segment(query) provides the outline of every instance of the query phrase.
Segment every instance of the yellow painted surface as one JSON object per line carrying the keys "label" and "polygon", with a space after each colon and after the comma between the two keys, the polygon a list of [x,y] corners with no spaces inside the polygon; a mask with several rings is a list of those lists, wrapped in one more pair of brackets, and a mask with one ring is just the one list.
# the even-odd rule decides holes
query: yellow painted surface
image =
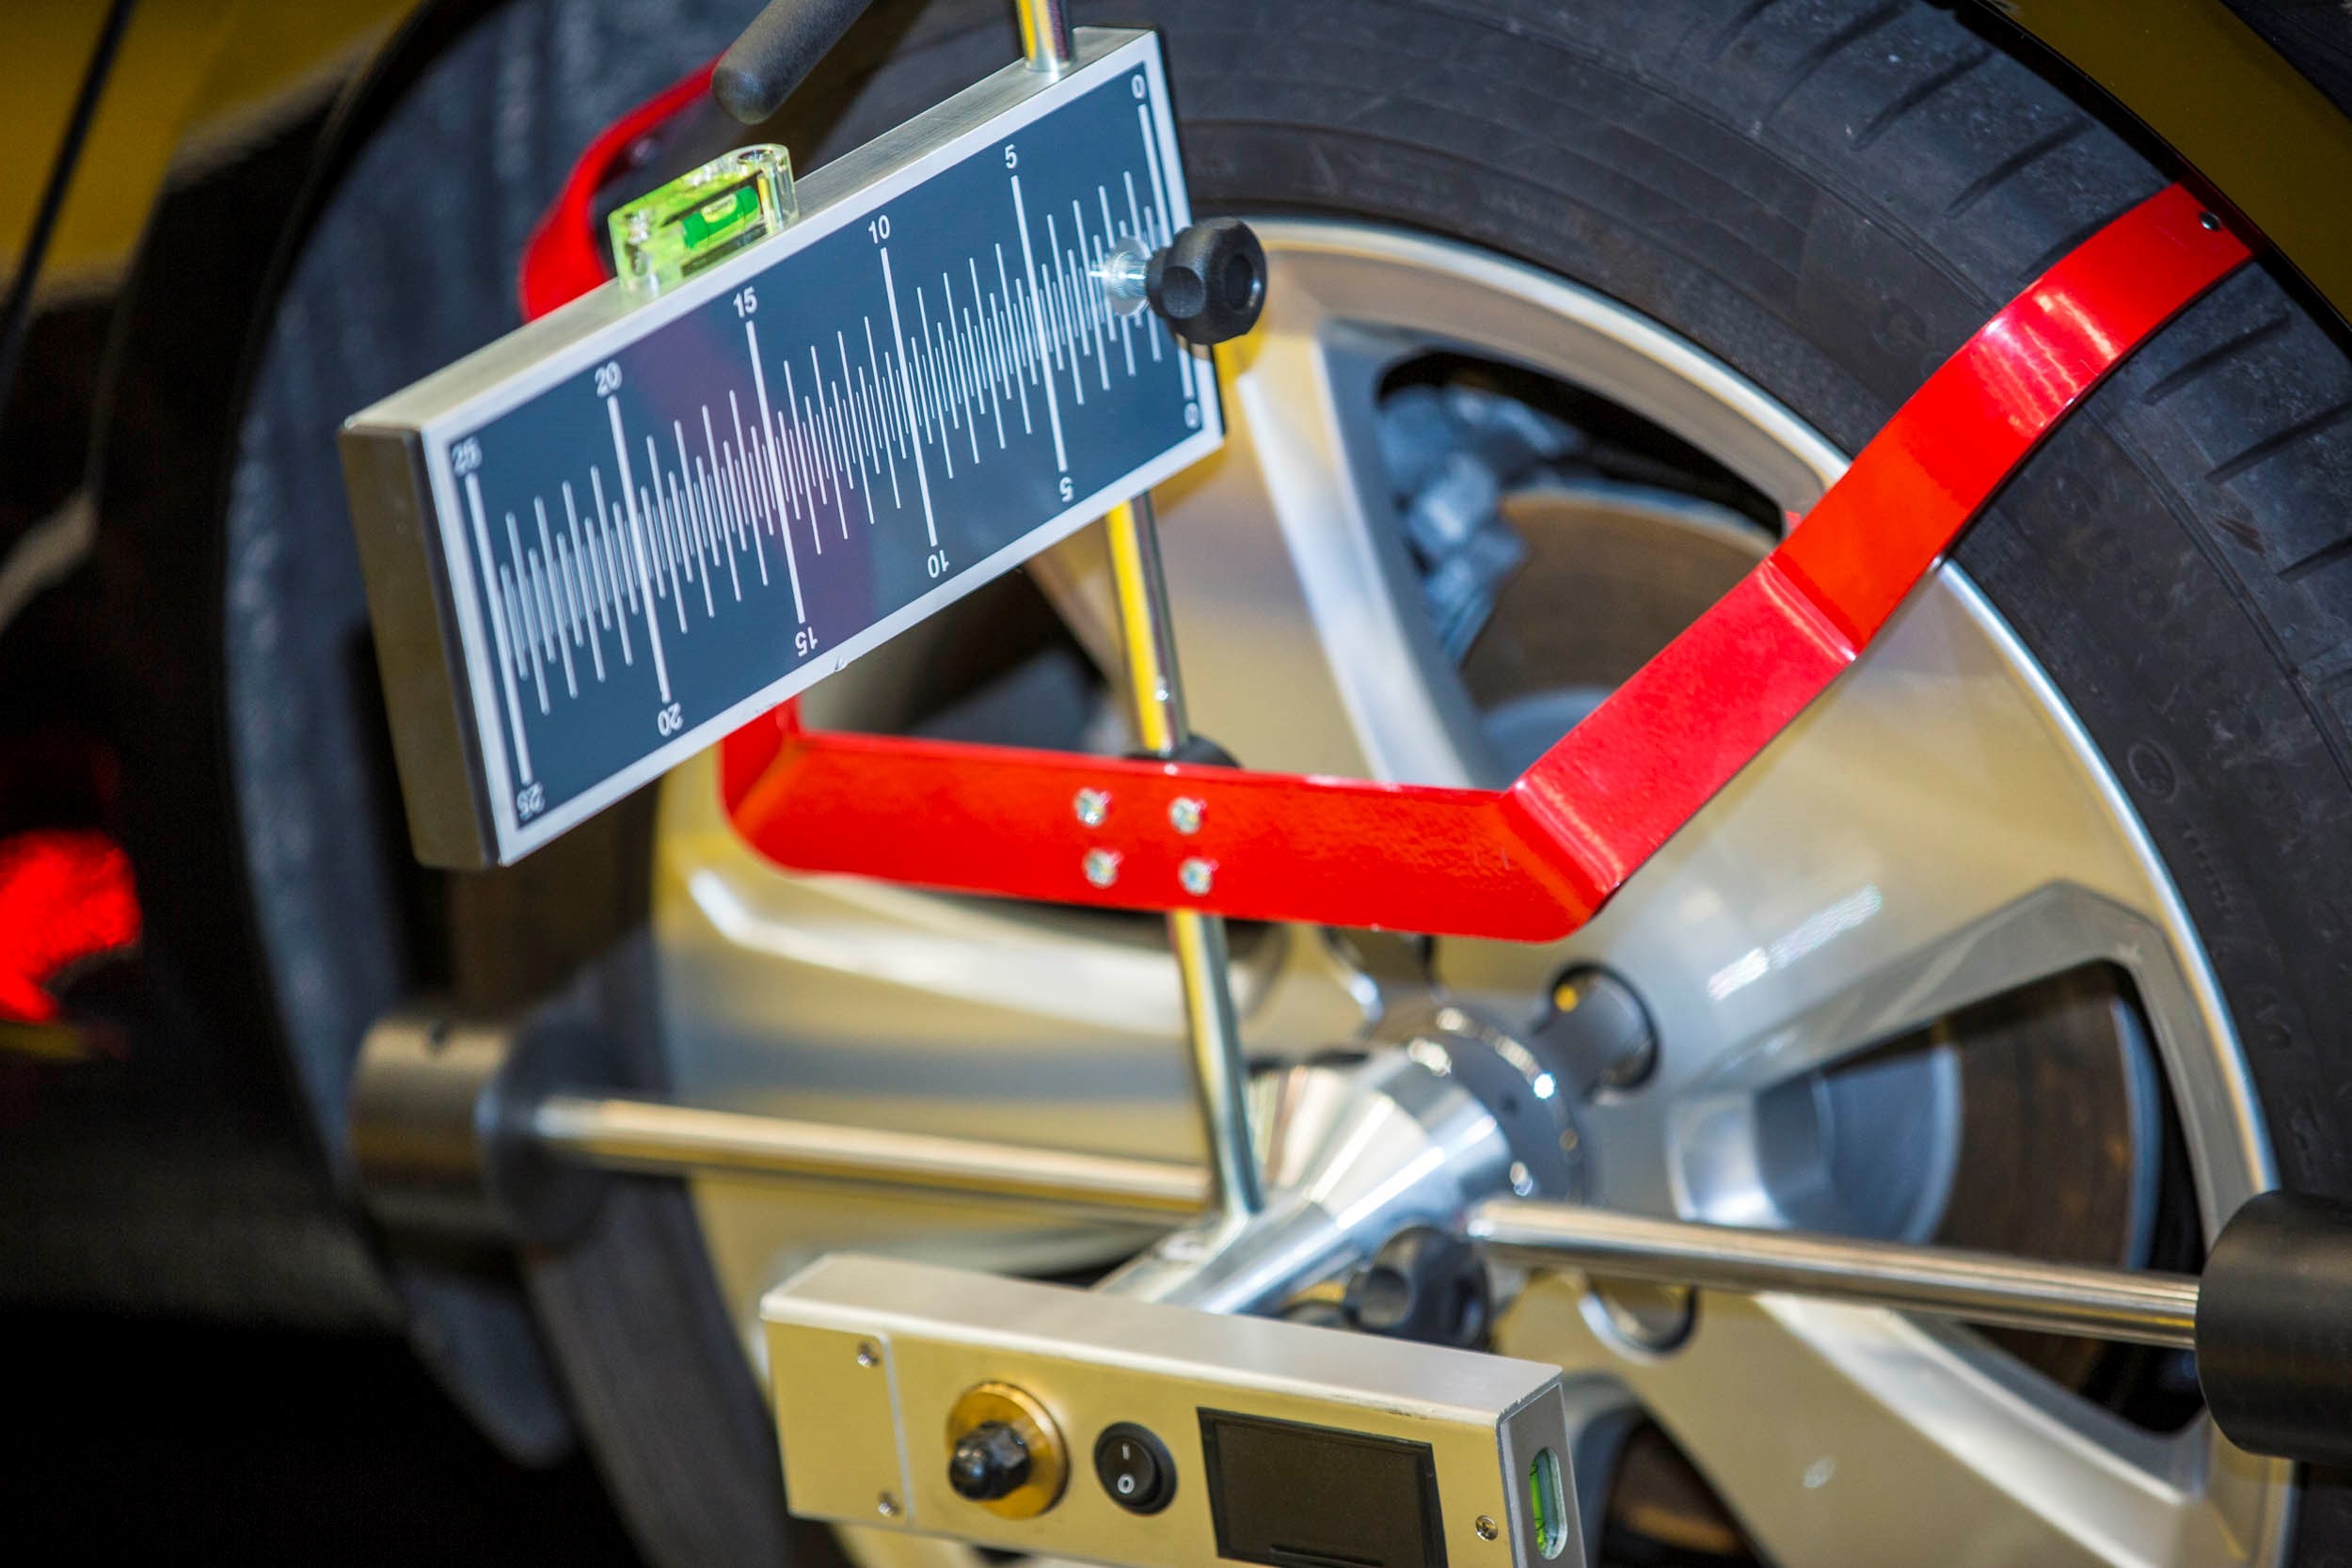
{"label": "yellow painted surface", "polygon": [[[126,264],[174,157],[229,146],[333,87],[408,8],[408,0],[139,0],[105,89],[43,269],[43,291],[102,283]],[[97,0],[19,0],[0,28],[9,93],[0,95],[0,271],[13,274],[106,8]]]}

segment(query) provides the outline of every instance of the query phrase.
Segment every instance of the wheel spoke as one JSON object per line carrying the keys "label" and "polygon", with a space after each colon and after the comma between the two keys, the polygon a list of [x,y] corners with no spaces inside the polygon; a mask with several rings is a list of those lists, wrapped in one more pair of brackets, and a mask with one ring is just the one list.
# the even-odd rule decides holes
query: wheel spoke
{"label": "wheel spoke", "polygon": [[[1974,592],[1947,568],[1897,617],[1865,658],[1637,877],[1585,931],[1551,950],[1448,942],[1438,950],[1441,976],[1469,994],[1524,995],[1580,958],[1608,962],[1649,1002],[1661,1043],[1659,1073],[1637,1096],[1605,1097],[1591,1108],[1602,1202],[1660,1212],[1692,1208],[1694,1194],[1760,1193],[1761,1174],[1733,1168],[1758,1158],[1757,1105],[1763,1093],[1972,1004],[2088,962],[2117,962],[2130,974],[2168,1060],[2210,1060],[2217,1022],[2192,992],[2189,965],[2163,938],[2167,898],[2118,800],[2084,769],[2079,740],[2058,721]],[[1731,1223],[1782,1223],[1772,1211],[1718,1196],[1698,1211]]]}
{"label": "wheel spoke", "polygon": [[1770,1560],[1830,1567],[1947,1559],[1985,1564],[2143,1563],[2233,1560],[2283,1520],[2262,1483],[2272,1467],[2220,1444],[2201,1419],[2173,1437],[2152,1435],[2017,1374],[2003,1379],[1989,1354],[1962,1334],[1947,1339],[1890,1313],[1778,1298],[1705,1297],[1691,1339],[1668,1356],[1624,1356],[1601,1341],[1582,1307],[1581,1286],[1562,1276],[1531,1289],[1506,1324],[1506,1348],[1585,1366],[1606,1360],[1699,1466]]}

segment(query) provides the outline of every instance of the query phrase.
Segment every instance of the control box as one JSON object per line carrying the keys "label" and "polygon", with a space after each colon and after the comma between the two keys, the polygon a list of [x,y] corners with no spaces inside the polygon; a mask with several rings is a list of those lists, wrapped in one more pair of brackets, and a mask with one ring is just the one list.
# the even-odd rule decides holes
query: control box
{"label": "control box", "polygon": [[1217,1560],[1288,1568],[1523,1568],[1584,1560],[1569,1459],[1566,1402],[1557,1369],[1526,1361],[1263,1319],[1237,1317],[903,1260],[834,1254],[771,1291],[761,1304],[789,1506],[802,1515],[954,1538],[994,1548],[1140,1568],[1196,1568]]}

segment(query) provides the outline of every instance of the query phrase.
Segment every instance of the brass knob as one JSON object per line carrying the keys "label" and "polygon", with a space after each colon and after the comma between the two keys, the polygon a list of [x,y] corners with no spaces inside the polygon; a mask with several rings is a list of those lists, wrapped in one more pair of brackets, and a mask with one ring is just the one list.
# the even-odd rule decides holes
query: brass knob
{"label": "brass knob", "polygon": [[[1024,1390],[1004,1382],[980,1383],[961,1395],[949,1413],[946,1434],[950,1485],[960,1496],[1005,1518],[1026,1519],[1044,1513],[1060,1499],[1069,1473],[1068,1450],[1057,1424],[1042,1403]],[[993,1456],[1001,1463],[988,1465],[990,1485],[977,1484],[977,1461]],[[1025,1464],[1009,1463],[1016,1445]]]}

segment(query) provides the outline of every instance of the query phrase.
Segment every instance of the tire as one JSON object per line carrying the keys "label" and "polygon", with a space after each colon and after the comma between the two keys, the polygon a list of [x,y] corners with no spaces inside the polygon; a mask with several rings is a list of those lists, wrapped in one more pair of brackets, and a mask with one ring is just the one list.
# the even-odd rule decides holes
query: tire
{"label": "tire", "polygon": [[[1729,363],[1849,451],[1859,448],[1931,369],[2044,266],[2173,175],[2089,97],[1988,16],[1915,0],[1125,0],[1080,17],[1165,26],[1197,207],[1346,215],[1482,245],[1617,297]],[[2168,863],[2243,1037],[2287,1187],[2352,1195],[2352,1148],[2331,1109],[2352,1061],[2338,1003],[2352,979],[2345,890],[2352,876],[2352,533],[2333,501],[2352,484],[2352,357],[2279,268],[2243,270],[2143,349],[2049,441],[1959,546],[1958,558],[2079,716]],[[243,604],[316,616],[310,577],[333,578],[346,634],[360,614],[327,439],[340,414],[504,326],[522,215],[535,212],[588,131],[712,48],[739,7],[660,8],[669,35],[631,57],[607,24],[629,7],[514,5],[493,25],[543,71],[497,71],[482,46],[453,55],[388,125],[310,245],[328,261],[298,267],[255,407],[273,412],[266,439],[249,439],[238,483],[303,499],[303,526],[273,532],[273,573],[231,579]],[[755,1412],[682,1200],[647,1234],[537,1278],[536,1297],[593,1446],[658,1561],[774,1562],[782,1532]],[[1015,47],[1001,0],[878,5],[795,109],[794,152],[810,166],[978,76]],[[495,260],[432,253],[371,266],[353,258],[405,215],[401,164],[469,93],[480,115],[439,127],[457,157],[516,112],[531,130],[503,143],[528,171],[483,195],[504,214]],[[2301,1513],[2296,1561],[2352,1561],[2352,1492],[2341,1477],[2312,1476]],[[373,358],[343,341],[299,347],[301,312],[418,301],[421,267],[432,308],[396,315]],[[327,834],[308,863],[276,863],[256,897],[332,900]],[[284,1006],[299,1053],[332,1061],[354,1042],[347,1019],[307,1024],[296,996]],[[247,678],[344,705],[314,671],[247,664]],[[603,27],[605,75],[550,40]],[[755,1500],[695,1527],[697,1486]],[[504,941],[489,917],[457,922],[471,942]]]}

